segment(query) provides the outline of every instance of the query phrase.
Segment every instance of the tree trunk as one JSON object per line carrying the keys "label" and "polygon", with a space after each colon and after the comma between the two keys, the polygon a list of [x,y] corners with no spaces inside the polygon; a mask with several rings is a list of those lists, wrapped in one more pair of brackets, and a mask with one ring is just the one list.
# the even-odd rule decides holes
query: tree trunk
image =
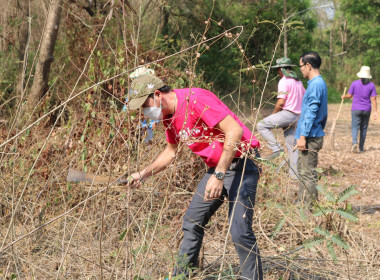
{"label": "tree trunk", "polygon": [[161,28],[161,34],[166,35],[168,35],[168,25],[169,21],[170,13],[165,5],[162,5],[162,13]]}
{"label": "tree trunk", "polygon": [[9,45],[12,45],[14,41],[13,35],[9,26],[9,22],[11,18],[12,19],[16,17],[16,10],[14,1],[8,2],[4,1],[0,1],[0,11],[1,9],[0,18],[0,27],[1,25],[0,32],[0,51],[5,52],[7,51]]}
{"label": "tree trunk", "polygon": [[333,24],[330,30],[329,45],[329,59],[330,57],[329,64],[329,70],[331,76],[332,67],[333,63],[333,34],[334,26]]}
{"label": "tree trunk", "polygon": [[288,50],[287,52],[288,47],[287,30],[286,23],[287,25],[286,17],[287,19],[287,1],[285,0],[283,0],[283,8],[284,26],[284,42],[283,40],[284,48],[284,57],[288,57]]}
{"label": "tree trunk", "polygon": [[35,71],[33,84],[27,101],[27,111],[29,112],[34,109],[34,108],[46,92],[48,87],[48,83],[49,75],[51,64],[54,58],[53,57],[54,48],[58,33],[61,15],[62,7],[63,0],[52,0],[47,18],[46,25],[43,36],[42,37],[39,56]]}
{"label": "tree trunk", "polygon": [[17,85],[17,94],[21,96],[24,89],[26,67],[27,57],[28,49],[27,51],[28,43],[30,38],[29,29],[30,25],[29,22],[30,2],[26,0],[18,0],[17,5],[20,9],[22,21],[19,27],[18,38],[19,46],[18,50],[20,67],[18,76]]}
{"label": "tree trunk", "polygon": [[[344,19],[343,25],[341,27],[341,33],[342,49],[342,53],[346,51],[347,37],[347,31],[348,33],[347,26],[347,19]],[[344,64],[345,66],[344,60],[344,56],[342,56],[341,61],[341,65],[343,71],[344,69]]]}

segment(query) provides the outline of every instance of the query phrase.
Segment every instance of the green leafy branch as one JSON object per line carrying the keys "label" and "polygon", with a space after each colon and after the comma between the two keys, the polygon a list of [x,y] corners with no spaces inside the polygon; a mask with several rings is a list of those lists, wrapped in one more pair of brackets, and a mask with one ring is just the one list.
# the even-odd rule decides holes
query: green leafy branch
{"label": "green leafy branch", "polygon": [[[340,206],[340,204],[345,202],[353,195],[357,193],[355,185],[351,185],[336,196],[321,186],[317,186],[318,191],[325,196],[326,200],[330,203],[326,206],[320,206],[314,211],[313,215],[316,217],[322,216],[326,218],[327,223],[333,221],[332,216],[335,213],[339,215],[343,219],[353,222],[357,222],[358,218],[346,204],[345,207]],[[318,226],[313,229],[315,233],[319,234],[319,236],[306,240],[303,244],[305,248],[309,248],[310,249],[318,245],[326,243],[326,246],[329,253],[334,262],[338,261],[337,260],[337,256],[334,247],[335,246],[345,250],[349,249],[350,247],[340,234],[334,233],[330,230]]]}

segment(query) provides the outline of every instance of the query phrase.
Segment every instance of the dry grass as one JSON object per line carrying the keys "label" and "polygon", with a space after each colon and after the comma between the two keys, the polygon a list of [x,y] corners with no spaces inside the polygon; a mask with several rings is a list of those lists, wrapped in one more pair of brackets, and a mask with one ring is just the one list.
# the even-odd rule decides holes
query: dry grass
{"label": "dry grass", "polygon": [[[142,188],[131,190],[121,186],[112,185],[107,188],[86,184],[69,184],[64,180],[69,166],[78,167],[78,156],[82,148],[79,140],[80,134],[72,140],[70,149],[66,138],[71,128],[60,128],[49,141],[50,145],[36,165],[34,174],[30,177],[25,194],[21,197],[21,190],[25,183],[29,161],[33,159],[44,136],[44,129],[35,127],[23,144],[18,147],[17,154],[3,155],[1,170],[2,185],[1,210],[1,239],[3,246],[0,266],[2,279],[17,274],[19,279],[98,279],[102,270],[102,277],[108,279],[120,278],[132,279],[136,276],[146,279],[158,279],[172,270],[181,238],[181,219],[189,203],[197,181],[204,170],[203,164],[186,149],[168,170],[146,181]],[[343,227],[338,219],[331,222],[340,228],[351,248],[346,251],[337,251],[339,261],[334,264],[324,245],[312,250],[302,249],[294,252],[305,239],[315,236],[313,229],[316,225],[324,225],[326,220],[308,215],[304,217],[293,203],[296,187],[288,178],[286,173],[276,173],[271,168],[264,165],[255,207],[254,230],[258,238],[264,265],[266,279],[364,279],[378,279],[380,274],[379,267],[378,213],[373,216],[361,215],[358,223],[348,223]],[[139,144],[139,155],[119,138],[114,142],[108,137],[102,142],[92,134],[88,137],[88,162],[98,157],[102,158],[103,164],[88,167],[90,172],[99,168],[99,173],[118,175],[148,163],[164,145],[164,135],[161,127],[156,134],[153,149]],[[212,219],[207,228],[204,242],[203,269],[194,279],[214,279],[218,273],[225,237],[228,229],[226,215],[226,203]],[[362,182],[373,173],[364,174],[326,175],[326,179],[330,184],[337,183],[336,191],[361,178]],[[238,259],[230,240],[227,247],[225,272],[231,280],[238,267]],[[345,172],[345,164],[337,159],[329,163],[336,155],[321,151],[321,168],[327,168],[331,164],[338,170]],[[352,202],[375,201],[372,193],[376,188],[368,187],[366,194],[361,192]],[[285,216],[286,224],[275,237],[271,236],[274,225]],[[369,146],[378,131],[371,127],[367,141]],[[358,156],[340,150],[341,156],[354,161]],[[338,141],[347,141],[347,136],[341,134]],[[13,211],[18,200],[20,200],[18,211]],[[111,145],[108,151],[113,150],[112,154],[107,154],[106,146]],[[372,148],[365,158],[371,158]],[[103,135],[110,131],[103,127]],[[358,186],[359,191],[364,187],[365,183]],[[344,133],[344,129],[338,129],[338,133]],[[6,240],[5,234],[10,229]]]}
{"label": "dry grass", "polygon": [[[205,169],[204,165],[185,148],[182,153],[166,171],[146,181],[140,189],[130,189],[118,185],[103,186],[84,184],[68,184],[65,180],[69,167],[101,174],[118,176],[130,173],[149,163],[166,144],[163,128],[158,129],[152,148],[144,146],[140,135],[130,117],[114,107],[106,105],[91,108],[96,114],[86,113],[70,114],[70,119],[53,125],[43,119],[2,147],[0,158],[0,184],[1,188],[0,209],[0,279],[159,279],[173,270],[182,234],[181,229],[182,217],[189,204],[197,182]],[[294,204],[294,193],[297,187],[288,177],[286,172],[278,173],[264,164],[258,191],[253,224],[264,263],[265,279],[380,279],[379,243],[379,212],[373,216],[359,215],[358,223],[347,223],[337,218],[331,221],[309,215],[304,216]],[[353,204],[379,203],[376,189],[379,185],[378,173],[379,125],[369,127],[368,143],[369,151],[359,155],[347,153],[349,144],[348,118],[345,114],[344,123],[337,122],[336,138],[337,148],[334,152],[321,151],[320,162],[322,169],[339,171],[327,173],[322,179],[335,193],[354,183],[358,185],[359,195],[351,200]],[[226,202],[207,225],[201,261],[203,269],[192,279],[217,279],[224,248],[224,241],[228,232]],[[309,250],[299,248],[303,241],[315,236],[314,227],[328,224],[341,233],[349,243],[350,250],[337,250],[338,260],[335,264],[324,246]],[[222,279],[234,279],[238,269],[238,259],[230,239],[227,245]],[[239,108],[242,119],[252,128],[261,113],[261,103],[251,116],[252,108]],[[0,138],[2,144],[16,134],[1,123]],[[271,236],[276,223],[285,217],[285,224],[276,235]],[[257,103],[263,96],[263,88],[255,97]],[[189,69],[195,70],[196,59],[189,64]],[[87,98],[79,100],[84,104],[94,104]],[[231,103],[236,104],[238,99],[233,97]],[[268,153],[264,144],[263,155]],[[192,55],[196,58],[199,48]],[[249,112],[244,118],[243,112]],[[279,138],[283,132],[278,131]]]}

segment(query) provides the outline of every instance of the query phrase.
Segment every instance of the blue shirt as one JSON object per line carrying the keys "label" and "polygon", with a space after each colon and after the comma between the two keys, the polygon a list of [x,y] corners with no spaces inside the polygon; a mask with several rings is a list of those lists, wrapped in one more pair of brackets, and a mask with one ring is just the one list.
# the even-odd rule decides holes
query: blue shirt
{"label": "blue shirt", "polygon": [[318,75],[312,79],[307,82],[308,86],[302,101],[301,114],[297,126],[295,134],[295,139],[300,139],[300,136],[311,137],[321,137],[325,135],[324,130],[327,120],[327,86],[322,76]]}
{"label": "blue shirt", "polygon": [[153,128],[153,124],[156,123],[160,122],[158,121],[160,120],[155,121],[151,120],[150,119],[148,123],[147,119],[142,119],[140,122],[140,127],[142,128],[146,128],[151,129]]}

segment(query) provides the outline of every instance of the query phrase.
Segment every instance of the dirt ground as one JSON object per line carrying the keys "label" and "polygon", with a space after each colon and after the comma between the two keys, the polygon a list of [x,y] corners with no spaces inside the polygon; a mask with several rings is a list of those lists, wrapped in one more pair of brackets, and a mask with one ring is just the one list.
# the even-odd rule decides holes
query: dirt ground
{"label": "dirt ground", "polygon": [[[376,205],[380,206],[380,198],[379,194],[380,186],[380,119],[374,120],[372,114],[368,129],[363,153],[353,153],[350,151],[352,142],[351,131],[351,103],[343,104],[342,110],[336,125],[334,138],[335,146],[334,151],[330,151],[326,149],[321,149],[319,165],[322,169],[328,169],[331,167],[336,170],[341,172],[340,176],[332,175],[327,175],[328,181],[336,183],[338,190],[341,191],[345,188],[353,184],[357,186],[356,189],[359,193],[349,200],[353,206],[372,206]],[[380,210],[372,214],[359,214],[359,222],[362,226],[362,233],[377,239],[380,244],[379,236],[373,236],[373,229],[380,227]],[[339,104],[329,104],[329,114],[327,127],[326,131],[330,131],[331,124],[338,114]]]}
{"label": "dirt ground", "polygon": [[[338,120],[337,119],[334,135],[334,150],[328,149],[326,141],[331,129],[332,123],[337,117],[340,104],[328,104],[328,121],[325,130],[326,134],[324,146],[319,155],[319,162],[318,167],[323,170],[322,176],[327,179],[328,183],[333,186],[333,193],[339,193],[351,185],[355,185],[358,193],[349,200],[353,207],[380,206],[380,198],[379,194],[380,186],[380,117],[376,120],[373,119],[373,113],[371,116],[367,134],[363,153],[351,153],[352,142],[351,131],[351,102],[345,102],[342,107]],[[380,210],[370,214],[358,214],[360,223],[367,226],[362,227],[363,231],[371,235],[373,227],[378,228],[380,225]],[[264,141],[261,140],[264,155],[270,153]],[[277,131],[277,136],[282,139],[282,131]],[[269,111],[261,114],[266,115],[272,113]],[[296,192],[297,186],[293,186],[293,191]],[[283,144],[283,139],[280,140]]]}
{"label": "dirt ground", "polygon": [[[380,197],[378,193],[380,189],[380,119],[374,120],[372,114],[365,143],[365,151],[362,153],[353,153],[350,151],[352,143],[351,132],[351,104],[347,103],[342,106],[341,114],[336,124],[334,139],[335,145],[334,151],[330,151],[326,149],[322,149],[320,153],[320,167],[327,170],[330,166],[338,171],[342,171],[342,176],[326,176],[331,180],[337,183],[341,188],[354,184],[357,186],[358,195],[352,203],[356,205],[371,205],[380,204]],[[338,114],[339,104],[329,104],[329,114],[327,127],[325,131],[329,132],[332,123]]]}
{"label": "dirt ground", "polygon": [[[379,197],[380,183],[380,119],[373,120],[373,114],[371,117],[363,153],[351,153],[352,142],[351,133],[351,103],[348,102],[343,105],[339,118],[336,123],[334,138],[334,149],[330,151],[327,147],[327,139],[333,122],[336,118],[338,113],[340,104],[328,104],[328,120],[326,128],[325,147],[319,152],[319,162],[318,167],[321,172],[320,184],[328,183],[329,191],[337,194],[353,184],[358,192],[349,199],[349,203],[354,207],[380,206],[380,195]],[[380,244],[380,239],[378,235],[378,231],[380,227],[380,211],[379,210],[370,214],[361,212],[357,213],[359,219],[358,223],[350,225],[352,233],[358,234],[359,238],[351,244],[366,244],[361,250],[362,253],[352,253],[352,256],[359,258],[365,255],[372,255],[371,249],[378,246],[374,244]],[[342,273],[345,269],[341,267],[337,275],[339,275],[338,279],[378,279],[378,271],[374,272],[368,265],[368,273],[364,273],[363,269],[351,267],[358,270],[356,276],[348,276]],[[271,153],[266,144],[258,135],[263,147],[262,152],[262,157],[265,157]],[[289,184],[290,190],[290,200],[292,200],[298,188],[297,184]],[[281,143],[284,143],[282,130],[277,130],[275,133]],[[264,248],[263,252],[266,256],[274,253],[269,248],[266,252]],[[280,279],[274,275],[268,274],[266,279]],[[270,115],[271,111],[261,112],[262,116]],[[325,270],[329,267],[330,271],[335,271],[332,267],[326,265]],[[353,245],[356,248],[361,246]],[[321,267],[316,270],[321,271]],[[361,237],[362,241],[358,241]]]}
{"label": "dirt ground", "polygon": [[[334,135],[334,150],[327,149],[327,139],[331,129],[331,125],[338,115],[340,104],[328,104],[328,121],[325,130],[324,146],[319,155],[319,162],[318,167],[323,170],[322,175],[340,191],[351,185],[356,185],[359,193],[352,202],[355,205],[380,205],[380,196],[377,194],[380,189],[380,117],[375,121],[372,114],[367,132],[365,144],[365,151],[362,153],[351,153],[352,142],[351,131],[351,103],[348,102],[343,104],[338,120],[337,119]],[[265,141],[258,136],[263,147],[262,154],[265,156],[272,152],[266,146]],[[278,138],[280,143],[283,143],[283,139],[282,131],[278,130],[275,134]],[[263,117],[269,115],[270,111],[266,110],[262,112]]]}

